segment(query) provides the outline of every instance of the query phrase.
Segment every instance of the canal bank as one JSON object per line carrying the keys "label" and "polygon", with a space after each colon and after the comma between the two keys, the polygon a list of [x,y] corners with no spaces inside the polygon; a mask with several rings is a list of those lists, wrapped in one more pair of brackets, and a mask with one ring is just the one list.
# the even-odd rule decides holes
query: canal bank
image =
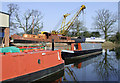
{"label": "canal bank", "polygon": [[111,41],[107,41],[103,43],[102,44],[102,48],[105,49],[111,49],[116,47],[120,47],[120,44],[109,42]]}

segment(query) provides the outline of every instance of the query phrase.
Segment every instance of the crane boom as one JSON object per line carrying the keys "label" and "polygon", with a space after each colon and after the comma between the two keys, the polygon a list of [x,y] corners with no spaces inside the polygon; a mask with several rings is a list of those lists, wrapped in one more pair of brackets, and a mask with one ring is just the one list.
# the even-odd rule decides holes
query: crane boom
{"label": "crane boom", "polygon": [[67,14],[62,15],[64,16],[61,26],[62,27],[63,27],[63,31],[66,30],[64,28],[66,28],[62,26],[65,26],[65,24],[67,16],[71,15],[67,13]]}
{"label": "crane boom", "polygon": [[[66,35],[68,31],[70,28],[70,26],[72,26],[75,20],[79,15],[81,11],[82,11],[86,8],[85,5],[82,5],[81,7],[76,13],[70,20],[69,22],[68,20],[68,22],[65,26],[65,21],[67,16],[71,14],[65,14],[64,17],[63,21],[61,26],[61,28],[56,31],[57,33],[62,35]],[[64,26],[62,26],[63,25],[64,23]]]}

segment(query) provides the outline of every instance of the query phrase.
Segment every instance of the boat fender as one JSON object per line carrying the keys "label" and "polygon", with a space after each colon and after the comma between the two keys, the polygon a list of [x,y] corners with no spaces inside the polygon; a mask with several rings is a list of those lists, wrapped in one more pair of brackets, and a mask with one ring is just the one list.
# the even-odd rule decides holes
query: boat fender
{"label": "boat fender", "polygon": [[58,53],[58,60],[60,60],[59,51]]}

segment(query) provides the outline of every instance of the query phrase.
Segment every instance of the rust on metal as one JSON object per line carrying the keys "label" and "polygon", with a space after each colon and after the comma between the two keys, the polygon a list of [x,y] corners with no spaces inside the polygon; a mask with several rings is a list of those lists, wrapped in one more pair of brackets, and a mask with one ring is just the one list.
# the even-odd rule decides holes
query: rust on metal
{"label": "rust on metal", "polygon": [[54,42],[67,42],[65,43],[69,42],[67,43],[71,42],[75,42],[75,40],[71,40],[71,38],[70,37],[62,36],[55,35],[51,35],[47,38],[45,34],[31,35],[33,34],[23,34],[23,36],[20,36],[15,34],[10,36],[15,40],[26,40],[33,41],[37,41],[41,42],[39,41],[46,42],[52,42],[52,39],[54,39]]}

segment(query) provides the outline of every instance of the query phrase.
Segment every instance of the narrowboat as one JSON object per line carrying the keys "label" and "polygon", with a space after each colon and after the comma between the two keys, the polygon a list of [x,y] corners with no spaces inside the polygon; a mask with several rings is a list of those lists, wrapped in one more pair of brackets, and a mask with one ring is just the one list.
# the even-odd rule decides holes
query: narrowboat
{"label": "narrowboat", "polygon": [[102,53],[102,48],[101,44],[95,43],[72,43],[71,45],[71,49],[63,50],[61,51],[62,55],[62,57],[64,60],[73,59],[78,59],[83,58],[94,55]]}
{"label": "narrowboat", "polygon": [[14,47],[4,47],[6,48],[1,48],[0,51],[0,56],[1,64],[0,75],[1,77],[0,81],[3,82],[33,82],[44,78],[48,76],[58,72],[64,69],[64,61],[62,59],[61,55],[61,51],[59,50],[51,51],[53,50],[45,50],[39,47],[38,46],[36,50],[35,47],[18,47],[20,48]]}
{"label": "narrowboat", "polygon": [[99,54],[93,55],[80,59],[79,58],[77,59],[65,60],[65,65],[74,64],[78,64],[84,62],[88,60],[90,60],[99,56],[103,54],[101,53]]}

